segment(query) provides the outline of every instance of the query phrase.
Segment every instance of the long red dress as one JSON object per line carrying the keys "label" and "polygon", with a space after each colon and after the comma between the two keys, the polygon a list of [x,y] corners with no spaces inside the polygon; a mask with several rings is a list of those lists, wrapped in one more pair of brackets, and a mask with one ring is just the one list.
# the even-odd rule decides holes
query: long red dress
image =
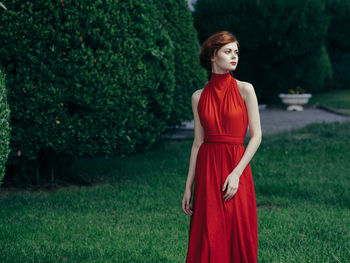
{"label": "long red dress", "polygon": [[248,120],[246,108],[235,79],[229,73],[221,74],[211,73],[211,77],[202,92],[197,106],[200,122],[204,129],[204,141],[199,148],[196,163],[192,206],[193,214],[191,215],[186,263],[257,263],[258,237],[256,197],[250,164],[248,164],[240,177],[238,189],[235,195],[228,201],[224,200],[225,192],[222,188],[226,178],[238,164],[245,151],[243,144],[248,125]]}

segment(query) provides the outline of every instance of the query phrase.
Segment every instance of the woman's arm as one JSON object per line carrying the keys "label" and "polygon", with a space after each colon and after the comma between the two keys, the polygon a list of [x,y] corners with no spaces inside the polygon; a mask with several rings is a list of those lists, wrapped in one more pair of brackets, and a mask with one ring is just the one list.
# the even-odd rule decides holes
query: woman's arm
{"label": "woman's arm", "polygon": [[227,177],[223,185],[222,190],[223,191],[227,190],[224,196],[224,200],[227,201],[232,198],[238,189],[239,183],[239,179],[248,164],[257,150],[260,144],[262,139],[262,135],[260,123],[260,119],[257,98],[253,86],[249,83],[244,83],[245,87],[243,88],[244,92],[242,97],[245,102],[247,110],[249,124],[249,128],[251,137],[243,155],[239,163]]}
{"label": "woman's arm", "polygon": [[190,204],[191,200],[193,182],[194,182],[196,162],[198,151],[203,141],[204,135],[204,131],[202,126],[201,126],[198,114],[197,109],[198,102],[201,94],[201,90],[198,90],[192,94],[192,107],[194,118],[194,139],[192,147],[189,168],[188,173],[184,195],[182,202],[182,207],[183,211],[187,214],[192,215],[193,211]]}
{"label": "woman's arm", "polygon": [[196,161],[198,152],[200,146],[203,142],[204,134],[204,130],[200,122],[197,107],[201,93],[203,89],[202,90],[198,90],[193,93],[191,98],[192,102],[192,107],[194,119],[194,139],[191,150],[191,154],[188,173],[186,184],[186,188],[188,188],[192,189],[193,184],[194,180],[195,172]]}
{"label": "woman's arm", "polygon": [[245,82],[245,90],[243,99],[244,99],[246,106],[248,117],[250,136],[250,140],[240,161],[234,170],[236,170],[239,175],[240,176],[254,155],[258,148],[261,142],[262,138],[262,133],[261,128],[259,111],[257,98],[252,84]]}

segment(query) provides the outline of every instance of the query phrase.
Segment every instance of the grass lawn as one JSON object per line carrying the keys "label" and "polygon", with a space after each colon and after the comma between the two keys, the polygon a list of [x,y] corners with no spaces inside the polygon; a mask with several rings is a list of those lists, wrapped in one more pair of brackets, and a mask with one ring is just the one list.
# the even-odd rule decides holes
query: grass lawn
{"label": "grass lawn", "polygon": [[317,105],[324,108],[329,109],[336,112],[350,116],[350,89],[346,89],[348,90],[339,90],[318,94],[313,94],[313,96],[310,100],[308,104],[311,105]]}
{"label": "grass lawn", "polygon": [[[81,159],[80,163],[96,176],[99,182],[91,187],[72,186],[52,191],[7,191],[2,189],[0,195],[0,262],[152,262],[185,262],[190,217],[182,211],[181,204],[186,179],[192,141],[165,141],[159,144],[157,149],[140,154],[106,160],[102,158]],[[350,129],[349,123],[313,124],[301,129],[263,138],[262,143],[251,163],[257,199],[259,241],[258,263],[295,263],[350,262]]]}

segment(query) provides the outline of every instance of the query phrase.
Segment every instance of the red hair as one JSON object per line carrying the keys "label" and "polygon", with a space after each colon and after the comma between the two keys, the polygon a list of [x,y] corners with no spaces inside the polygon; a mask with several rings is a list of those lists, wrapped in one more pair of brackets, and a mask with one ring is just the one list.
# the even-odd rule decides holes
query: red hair
{"label": "red hair", "polygon": [[212,70],[211,64],[211,60],[210,60],[217,52],[221,47],[229,43],[235,42],[237,45],[239,50],[240,46],[239,43],[236,37],[231,33],[227,31],[220,31],[213,34],[205,41],[203,43],[200,49],[199,60],[200,58],[200,65],[207,70],[210,71]]}

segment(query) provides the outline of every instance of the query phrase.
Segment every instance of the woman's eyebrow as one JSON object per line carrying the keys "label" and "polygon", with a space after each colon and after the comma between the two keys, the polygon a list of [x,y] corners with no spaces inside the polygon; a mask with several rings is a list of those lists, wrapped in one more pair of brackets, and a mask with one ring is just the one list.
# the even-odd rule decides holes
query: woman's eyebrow
{"label": "woman's eyebrow", "polygon": [[[231,50],[233,49],[227,48],[225,49],[227,50]],[[238,49],[234,50],[237,51],[238,51]]]}

